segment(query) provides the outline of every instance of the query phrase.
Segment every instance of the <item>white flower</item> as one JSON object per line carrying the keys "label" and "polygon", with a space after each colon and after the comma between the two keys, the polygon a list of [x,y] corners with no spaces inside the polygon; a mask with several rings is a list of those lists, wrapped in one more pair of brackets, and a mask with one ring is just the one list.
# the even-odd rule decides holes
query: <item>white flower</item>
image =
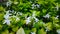
{"label": "white flower", "polygon": [[49,18],[50,16],[51,15],[47,14],[44,16],[42,17]]}
{"label": "white flower", "polygon": [[35,34],[35,32],[31,32],[31,34]]}
{"label": "white flower", "polygon": [[37,5],[33,4],[31,5],[34,7]]}
{"label": "white flower", "polygon": [[59,16],[58,15],[54,18],[57,19],[58,19]]}
{"label": "white flower", "polygon": [[49,31],[49,30],[46,26],[46,32]]}
{"label": "white flower", "polygon": [[30,21],[31,17],[28,17],[26,20],[26,24],[30,23],[31,21],[31,19]]}
{"label": "white flower", "polygon": [[34,9],[34,7],[31,8]]}
{"label": "white flower", "polygon": [[32,9],[36,8],[34,7],[40,8],[40,5],[36,4],[37,5],[33,4],[32,5]]}
{"label": "white flower", "polygon": [[11,14],[10,15],[8,10],[6,13],[6,15],[4,15],[4,18],[7,19],[9,18],[9,14],[10,16]]}
{"label": "white flower", "polygon": [[14,13],[14,10],[11,11],[10,9],[11,14],[12,13]]}
{"label": "white flower", "polygon": [[32,4],[32,9],[33,9],[37,6],[35,4]]}
{"label": "white flower", "polygon": [[6,4],[7,7],[11,5],[12,4],[11,0],[9,0]]}
{"label": "white flower", "polygon": [[22,12],[17,12],[18,15],[22,15]]}
{"label": "white flower", "polygon": [[57,33],[60,34],[60,29],[59,30],[58,28]]}
{"label": "white flower", "polygon": [[32,3],[32,1],[29,2]]}
{"label": "white flower", "polygon": [[36,4],[37,8],[40,8],[40,5],[37,4],[37,6]]}
{"label": "white flower", "polygon": [[10,25],[10,20],[6,19],[8,20],[5,20],[3,24],[7,23],[5,24]]}
{"label": "white flower", "polygon": [[6,11],[6,15],[4,15],[4,17],[5,19],[3,24],[7,23],[5,24],[9,25],[10,25],[10,23],[9,17],[11,16],[8,15],[12,15],[8,12],[11,10],[7,10],[9,11]]}
{"label": "white flower", "polygon": [[54,7],[58,10],[57,11],[59,10],[58,4],[58,2],[56,7]]}
{"label": "white flower", "polygon": [[5,17],[3,18],[8,19],[9,18],[9,14],[3,16]]}
{"label": "white flower", "polygon": [[20,20],[17,16],[16,18],[16,21]]}
{"label": "white flower", "polygon": [[29,20],[30,20],[31,17],[26,18]]}
{"label": "white flower", "polygon": [[26,20],[26,24],[30,23],[31,21],[30,20]]}
{"label": "white flower", "polygon": [[35,17],[36,18],[34,18],[37,23],[39,21],[39,19]]}
{"label": "white flower", "polygon": [[56,17],[58,18],[60,16],[57,15]]}

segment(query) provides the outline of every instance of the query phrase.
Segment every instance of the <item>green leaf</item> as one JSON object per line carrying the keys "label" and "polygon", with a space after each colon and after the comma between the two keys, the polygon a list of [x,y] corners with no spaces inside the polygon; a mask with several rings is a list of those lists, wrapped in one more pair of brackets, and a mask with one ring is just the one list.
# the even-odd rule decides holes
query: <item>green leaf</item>
{"label": "green leaf", "polygon": [[32,28],[32,32],[35,32],[36,34],[36,28]]}
{"label": "green leaf", "polygon": [[53,26],[52,28],[52,22],[48,22],[47,24],[46,22],[46,26],[48,30],[52,30]]}
{"label": "green leaf", "polygon": [[4,30],[6,31],[2,32],[2,34],[9,34],[9,31],[8,30]]}
{"label": "green leaf", "polygon": [[18,29],[18,27],[13,27],[12,29],[15,33]]}
{"label": "green leaf", "polygon": [[28,34],[32,31],[28,29],[29,30],[25,29],[25,34]]}
{"label": "green leaf", "polygon": [[39,33],[37,34],[46,34],[46,33],[43,28],[37,32]]}
{"label": "green leaf", "polygon": [[4,9],[1,5],[0,8],[0,12],[4,11],[5,9],[5,7]]}
{"label": "green leaf", "polygon": [[21,27],[17,32],[16,34],[25,34],[24,29]]}
{"label": "green leaf", "polygon": [[1,17],[0,21],[3,20],[4,16],[3,18],[4,14],[0,14],[0,19]]}

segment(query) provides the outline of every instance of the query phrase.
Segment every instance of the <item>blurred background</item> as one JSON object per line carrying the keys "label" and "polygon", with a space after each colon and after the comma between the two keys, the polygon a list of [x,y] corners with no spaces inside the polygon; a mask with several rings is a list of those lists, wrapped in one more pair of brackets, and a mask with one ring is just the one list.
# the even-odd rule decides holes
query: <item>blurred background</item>
{"label": "blurred background", "polygon": [[0,0],[0,34],[60,34],[60,0]]}

